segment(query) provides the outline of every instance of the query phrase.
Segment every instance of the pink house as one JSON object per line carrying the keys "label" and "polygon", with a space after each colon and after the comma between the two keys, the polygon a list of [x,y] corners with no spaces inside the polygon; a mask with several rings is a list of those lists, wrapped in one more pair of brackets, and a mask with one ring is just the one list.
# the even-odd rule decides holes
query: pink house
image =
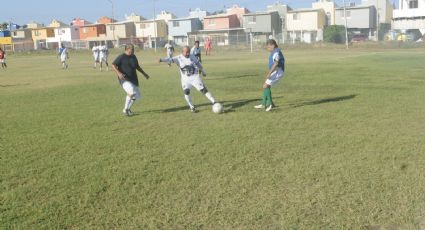
{"label": "pink house", "polygon": [[237,15],[235,14],[231,14],[233,15],[218,15],[208,16],[204,18],[204,30],[219,30],[224,29],[237,28],[241,26],[240,22]]}
{"label": "pink house", "polygon": [[86,26],[91,24],[93,23],[89,22],[86,20],[80,18],[76,18],[72,20],[71,25],[72,26],[77,27],[81,27]]}
{"label": "pink house", "polygon": [[243,27],[243,15],[250,13],[250,12],[247,8],[241,7],[237,6],[239,5],[235,5],[232,7],[227,9],[227,15],[237,15],[237,17],[240,23],[240,26]]}

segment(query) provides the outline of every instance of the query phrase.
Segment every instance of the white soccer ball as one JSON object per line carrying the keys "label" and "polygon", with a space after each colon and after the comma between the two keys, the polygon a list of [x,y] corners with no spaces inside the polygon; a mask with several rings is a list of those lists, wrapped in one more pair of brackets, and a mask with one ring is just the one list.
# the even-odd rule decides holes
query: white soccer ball
{"label": "white soccer ball", "polygon": [[224,112],[224,108],[222,104],[220,103],[215,103],[212,108],[212,111],[217,114],[220,114]]}

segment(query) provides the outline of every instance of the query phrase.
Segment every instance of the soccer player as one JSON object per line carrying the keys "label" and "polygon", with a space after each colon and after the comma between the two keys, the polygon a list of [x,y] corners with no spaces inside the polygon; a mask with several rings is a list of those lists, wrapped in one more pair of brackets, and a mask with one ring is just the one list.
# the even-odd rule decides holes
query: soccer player
{"label": "soccer player", "polygon": [[7,68],[6,59],[6,52],[2,49],[0,47],[0,61],[2,69],[6,69]]}
{"label": "soccer player", "polygon": [[197,111],[192,101],[191,92],[191,88],[194,87],[199,91],[206,96],[209,101],[213,104],[217,103],[216,102],[213,96],[208,90],[202,80],[199,73],[201,72],[204,77],[206,76],[206,72],[204,70],[202,65],[195,56],[190,54],[190,49],[187,45],[183,49],[182,54],[172,58],[163,58],[159,60],[159,62],[176,63],[180,70],[181,76],[181,81],[182,87],[184,94],[185,99],[190,108],[193,113],[196,113]]}
{"label": "soccer player", "polygon": [[106,71],[109,71],[109,65],[108,61],[109,51],[107,46],[106,44],[101,46],[100,47],[99,49],[100,53],[99,57],[100,61],[100,69],[101,73],[103,69],[103,63],[105,63],[106,67]]}
{"label": "soccer player", "polygon": [[284,77],[285,67],[285,60],[284,56],[282,52],[279,48],[275,40],[272,39],[267,41],[267,48],[270,53],[269,60],[269,70],[266,76],[266,81],[263,86],[262,104],[255,106],[256,109],[266,109],[267,112],[269,112],[273,109],[274,105],[273,103],[271,91],[271,87],[277,84],[282,77]]}
{"label": "soccer player", "polygon": [[206,56],[211,55],[212,46],[212,42],[210,38],[207,38],[204,45],[205,47]]}
{"label": "soccer player", "polygon": [[64,44],[61,44],[61,47],[59,49],[58,55],[60,58],[62,65],[62,69],[68,69],[68,64],[66,63],[67,59],[69,59],[68,49],[66,48]]}
{"label": "soccer player", "polygon": [[134,54],[134,45],[125,45],[125,52],[116,58],[112,65],[112,66],[116,73],[120,84],[126,93],[127,94],[124,107],[123,114],[127,116],[132,116],[133,114],[131,108],[135,101],[139,99],[141,95],[139,88],[139,83],[137,74],[136,70],[143,74],[146,79],[150,78],[149,76],[140,66],[137,58]]}
{"label": "soccer player", "polygon": [[100,62],[100,51],[99,47],[97,43],[95,43],[92,49],[92,51],[94,59],[94,67],[92,68],[96,69],[97,68],[97,64],[101,63]]}
{"label": "soccer player", "polygon": [[[174,53],[174,49],[175,51],[173,44],[172,46],[172,41],[170,40],[165,46],[164,48],[167,50],[167,56],[168,58],[172,58]],[[171,66],[171,63],[168,63],[169,66]]]}
{"label": "soccer player", "polygon": [[198,60],[201,64],[202,63],[201,54],[200,43],[199,41],[195,41],[195,43],[194,47],[192,47],[191,51],[191,55],[195,56]]}

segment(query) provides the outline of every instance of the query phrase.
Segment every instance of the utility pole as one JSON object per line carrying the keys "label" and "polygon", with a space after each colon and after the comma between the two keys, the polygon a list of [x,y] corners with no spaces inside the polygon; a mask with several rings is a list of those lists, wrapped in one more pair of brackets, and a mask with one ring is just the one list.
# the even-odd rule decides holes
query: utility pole
{"label": "utility pole", "polygon": [[345,36],[346,40],[345,38],[346,49],[349,49],[348,36],[348,29],[347,14],[346,5],[345,0],[343,0],[344,13],[345,23]]}
{"label": "utility pole", "polygon": [[153,17],[154,31],[154,35],[155,39],[154,46],[155,52],[157,52],[157,32],[156,17],[156,0],[153,0],[153,15],[154,13]]}
{"label": "utility pole", "polygon": [[379,16],[379,9],[380,11],[379,6],[379,0],[375,0],[377,1],[377,7],[376,11],[377,9],[376,15],[377,13],[377,23],[376,27],[377,26],[376,32],[377,34],[376,33],[377,42],[379,42],[379,26],[380,24],[379,19],[380,21]]}
{"label": "utility pole", "polygon": [[[114,19],[114,4],[112,0],[108,0],[111,4],[112,12],[112,16],[111,23],[113,23]],[[113,39],[113,46],[115,47],[114,41],[115,39],[115,25],[112,25]]]}

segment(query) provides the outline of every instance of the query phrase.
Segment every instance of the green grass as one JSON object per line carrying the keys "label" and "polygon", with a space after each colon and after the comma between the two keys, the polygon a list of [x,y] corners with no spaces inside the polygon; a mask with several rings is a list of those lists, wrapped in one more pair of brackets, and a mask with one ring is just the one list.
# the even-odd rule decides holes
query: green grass
{"label": "green grass", "polygon": [[257,104],[267,65],[267,53],[224,52],[205,58],[205,67],[209,75],[204,81],[212,93],[226,105],[227,113],[220,115],[213,114],[205,98],[198,92],[193,93],[195,103],[199,105],[200,113],[191,114],[185,106],[176,67],[171,68],[155,63],[159,55],[149,52],[137,52],[139,59],[152,78],[148,81],[142,80],[143,99],[135,104],[134,110],[140,114],[129,119],[121,115],[125,95],[112,72],[102,73],[91,69],[91,55],[87,52],[71,53],[70,70],[63,71],[54,55],[11,55],[8,59],[9,69],[0,73],[0,229],[281,229],[354,229],[384,226],[391,228],[416,229],[425,221],[425,105],[424,50],[390,50],[369,52],[364,50],[313,49],[287,51],[287,76],[272,90],[278,109],[270,114],[251,108]]}

